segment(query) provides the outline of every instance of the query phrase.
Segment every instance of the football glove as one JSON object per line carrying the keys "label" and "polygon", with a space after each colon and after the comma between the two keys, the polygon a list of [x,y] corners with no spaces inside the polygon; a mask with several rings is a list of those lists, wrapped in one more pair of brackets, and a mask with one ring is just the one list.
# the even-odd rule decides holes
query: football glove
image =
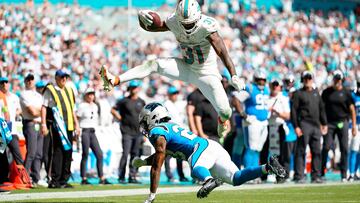
{"label": "football glove", "polygon": [[141,159],[142,158],[136,157],[135,157],[132,162],[132,165],[137,168],[141,167],[142,166],[146,165],[146,161]]}
{"label": "football glove", "polygon": [[138,16],[141,22],[147,27],[152,25],[153,23],[153,18],[150,14],[150,12],[153,12],[150,10],[141,10],[138,12]]}
{"label": "football glove", "polygon": [[239,91],[244,90],[245,90],[246,84],[245,85],[245,80],[243,78],[239,78],[237,75],[233,75],[231,78],[230,83],[235,89]]}
{"label": "football glove", "polygon": [[247,115],[245,120],[247,123],[252,124],[256,122],[257,120],[256,116],[252,115]]}
{"label": "football glove", "polygon": [[155,199],[156,193],[150,193],[148,197],[144,202],[145,203],[152,203]]}

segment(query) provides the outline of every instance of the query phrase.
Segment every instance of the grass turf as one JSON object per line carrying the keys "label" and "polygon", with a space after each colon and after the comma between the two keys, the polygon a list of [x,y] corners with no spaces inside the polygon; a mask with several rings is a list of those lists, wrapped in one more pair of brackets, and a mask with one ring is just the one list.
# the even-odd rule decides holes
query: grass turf
{"label": "grass turf", "polygon": [[[254,203],[271,202],[269,203],[276,202],[310,202],[308,203],[322,202],[326,203],[331,202],[360,202],[360,198],[359,194],[360,188],[360,184],[353,184],[349,185],[328,186],[310,187],[294,187],[284,188],[244,190],[224,191],[213,191],[207,199],[196,199],[196,193],[161,194],[157,194],[156,203],[178,202],[185,203],[208,202],[215,203],[232,202],[241,203],[256,202]],[[36,202],[117,202],[127,203],[136,202],[143,202],[147,195],[142,195],[140,196],[112,197],[82,198],[80,199],[73,198],[65,199],[57,199],[53,200],[49,199],[43,200],[36,200]],[[25,202],[35,202],[34,199],[30,201],[22,201]]]}

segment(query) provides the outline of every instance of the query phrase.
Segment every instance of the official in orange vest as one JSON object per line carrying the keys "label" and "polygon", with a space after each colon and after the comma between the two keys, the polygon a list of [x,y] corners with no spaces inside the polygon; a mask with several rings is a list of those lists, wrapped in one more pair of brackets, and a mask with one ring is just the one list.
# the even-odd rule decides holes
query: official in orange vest
{"label": "official in orange vest", "polygon": [[41,134],[50,136],[49,163],[49,167],[47,167],[48,175],[50,178],[48,188],[70,188],[73,186],[67,183],[67,182],[71,175],[72,149],[68,150],[64,149],[60,135],[54,126],[54,119],[52,107],[57,107],[65,122],[68,140],[72,143],[74,132],[77,137],[80,132],[78,121],[74,111],[75,97],[72,88],[65,86],[70,75],[65,69],[58,69],[55,74],[55,84],[48,84],[43,93],[43,104],[41,110]]}

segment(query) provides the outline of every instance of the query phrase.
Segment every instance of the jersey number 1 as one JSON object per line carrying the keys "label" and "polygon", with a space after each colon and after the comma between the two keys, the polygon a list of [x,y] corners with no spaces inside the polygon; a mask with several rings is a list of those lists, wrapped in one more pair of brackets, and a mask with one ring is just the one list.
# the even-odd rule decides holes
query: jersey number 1
{"label": "jersey number 1", "polygon": [[198,63],[201,64],[205,63],[204,62],[204,58],[200,45],[198,45],[193,47],[189,47],[185,45],[181,45],[181,49],[185,50],[186,57],[185,55],[184,58],[184,59],[187,64],[193,64],[195,60],[194,58],[194,54],[196,54],[198,59]]}

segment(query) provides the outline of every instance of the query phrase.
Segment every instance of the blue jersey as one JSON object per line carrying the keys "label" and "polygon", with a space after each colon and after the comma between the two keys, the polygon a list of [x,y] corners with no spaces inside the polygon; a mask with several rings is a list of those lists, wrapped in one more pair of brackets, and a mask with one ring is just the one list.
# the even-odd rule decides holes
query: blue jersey
{"label": "blue jersey", "polygon": [[352,92],[352,97],[354,101],[356,114],[356,118],[357,124],[360,124],[360,95],[355,93],[356,92]]}
{"label": "blue jersey", "polygon": [[249,85],[251,86],[246,86],[246,90],[249,94],[250,96],[249,98],[245,100],[245,111],[248,115],[252,115],[256,116],[257,120],[262,121],[264,121],[268,119],[269,112],[267,103],[269,99],[270,93],[269,89],[265,86],[263,90],[260,89],[257,85],[253,84]]}
{"label": "blue jersey", "polygon": [[[188,159],[196,148],[202,152],[208,145],[208,141],[206,139],[202,138],[191,132],[184,129],[177,124],[173,123],[161,123],[151,129],[149,135],[149,139],[152,145],[155,146],[156,141],[159,136],[163,136],[166,140],[166,153],[170,155],[175,158],[178,158],[184,160],[188,160]],[[194,156],[192,162],[196,162],[197,157],[195,161]]]}

